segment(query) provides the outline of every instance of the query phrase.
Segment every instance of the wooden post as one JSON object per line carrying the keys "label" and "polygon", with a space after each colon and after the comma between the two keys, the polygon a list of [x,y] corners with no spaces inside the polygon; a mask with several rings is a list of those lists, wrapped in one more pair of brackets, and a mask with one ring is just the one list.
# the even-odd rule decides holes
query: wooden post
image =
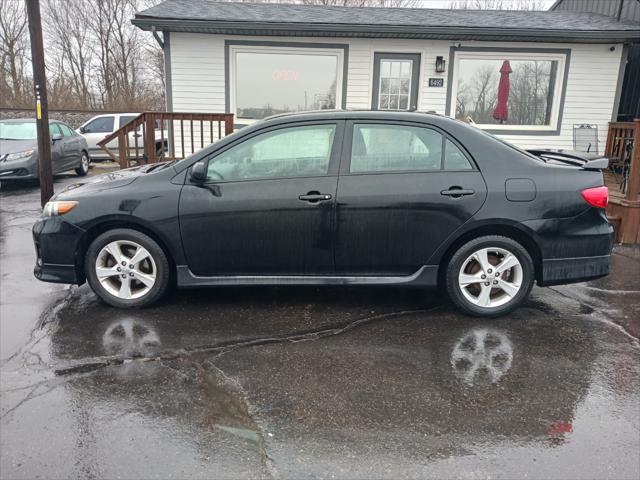
{"label": "wooden post", "polygon": [[126,134],[121,132],[118,134],[118,138],[119,162],[120,168],[127,168],[130,166],[128,156],[129,152],[127,151],[126,140]]}
{"label": "wooden post", "polygon": [[147,158],[147,163],[156,163],[157,159],[155,145],[155,115],[151,112],[145,112],[144,114],[145,128],[144,132],[145,136],[144,141],[144,148]]}
{"label": "wooden post", "polygon": [[228,114],[226,115],[225,116],[225,136],[230,134],[233,133],[234,129],[234,124],[233,126],[234,119],[234,115],[232,114]]}
{"label": "wooden post", "polygon": [[628,180],[627,186],[626,199],[631,202],[636,202],[640,200],[640,119],[634,119],[634,142]]}
{"label": "wooden post", "polygon": [[49,130],[45,64],[39,0],[26,0],[26,5],[30,36],[33,72],[36,117],[38,152],[38,172],[41,195],[41,204],[43,207],[53,195],[53,182],[50,134]]}

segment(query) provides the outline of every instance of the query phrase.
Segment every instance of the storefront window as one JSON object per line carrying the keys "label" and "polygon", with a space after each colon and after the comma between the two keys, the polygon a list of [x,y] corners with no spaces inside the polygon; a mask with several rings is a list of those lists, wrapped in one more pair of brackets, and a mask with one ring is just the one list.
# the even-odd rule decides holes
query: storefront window
{"label": "storefront window", "polygon": [[341,53],[300,49],[265,48],[248,51],[243,49],[235,51],[233,77],[235,111],[237,118],[250,120],[259,119],[281,113],[312,110],[335,109],[338,105],[340,92],[339,83],[341,76]]}

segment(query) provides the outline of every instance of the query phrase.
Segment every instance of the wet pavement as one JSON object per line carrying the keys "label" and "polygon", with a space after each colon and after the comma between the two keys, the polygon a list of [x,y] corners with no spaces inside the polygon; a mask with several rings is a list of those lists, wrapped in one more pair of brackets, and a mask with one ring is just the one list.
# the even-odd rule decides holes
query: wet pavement
{"label": "wet pavement", "polygon": [[[35,256],[29,230],[39,211],[37,188],[2,185],[0,195],[0,478],[595,478],[640,478],[640,253],[639,249],[617,247],[610,277],[578,285],[534,289],[527,305],[507,317],[488,321],[461,316],[439,292],[394,288],[225,288],[174,292],[157,307],[130,311],[116,310],[101,303],[86,285],[79,288],[38,282],[31,274]],[[71,176],[56,179],[56,189],[74,180]]]}

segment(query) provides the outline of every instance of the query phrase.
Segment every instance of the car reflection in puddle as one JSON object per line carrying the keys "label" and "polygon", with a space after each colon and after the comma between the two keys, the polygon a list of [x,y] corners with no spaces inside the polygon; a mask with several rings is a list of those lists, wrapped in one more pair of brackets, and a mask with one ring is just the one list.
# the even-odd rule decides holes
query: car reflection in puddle
{"label": "car reflection in puddle", "polygon": [[497,329],[479,328],[474,328],[463,335],[455,344],[451,353],[451,365],[456,376],[469,386],[495,384],[510,370],[513,359],[513,346],[507,335]]}

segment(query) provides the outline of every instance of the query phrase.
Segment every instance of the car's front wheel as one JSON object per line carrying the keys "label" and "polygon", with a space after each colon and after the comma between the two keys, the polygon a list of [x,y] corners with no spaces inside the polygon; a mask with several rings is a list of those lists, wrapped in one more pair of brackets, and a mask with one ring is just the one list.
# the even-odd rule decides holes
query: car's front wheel
{"label": "car's front wheel", "polygon": [[446,280],[447,292],[454,303],[464,312],[474,316],[491,317],[503,315],[511,311],[521,304],[528,296],[535,280],[534,266],[530,255],[522,245],[512,239],[501,236],[483,236],[470,241],[459,248],[454,254],[448,264],[446,272]]}
{"label": "car's front wheel", "polygon": [[130,229],[116,229],[101,234],[90,244],[85,257],[85,273],[91,288],[106,303],[119,308],[144,307],[156,302],[165,292],[169,284],[170,266],[166,255],[157,242],[143,233]]}

